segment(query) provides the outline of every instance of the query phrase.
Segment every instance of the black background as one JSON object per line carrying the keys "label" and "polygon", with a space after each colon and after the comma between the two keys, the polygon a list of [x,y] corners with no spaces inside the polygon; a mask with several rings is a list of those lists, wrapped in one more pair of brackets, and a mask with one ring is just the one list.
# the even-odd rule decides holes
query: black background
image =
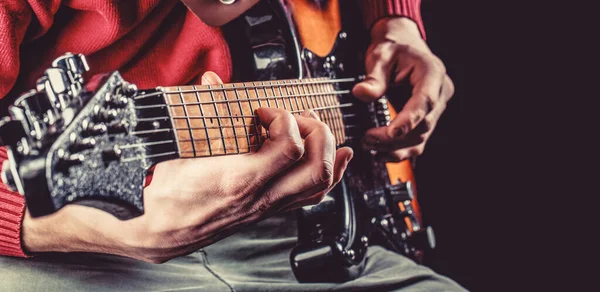
{"label": "black background", "polygon": [[596,279],[597,251],[597,203],[587,202],[597,198],[597,145],[591,141],[597,139],[596,108],[591,101],[597,100],[598,58],[596,12],[593,8],[565,1],[522,2],[452,0],[424,0],[421,7],[429,46],[445,63],[449,74],[455,83],[456,91],[417,165],[417,185],[425,221],[436,229],[438,248],[427,256],[426,264],[438,272],[451,278],[472,291],[564,291],[597,290],[597,283],[588,285]]}
{"label": "black background", "polygon": [[[529,189],[533,175],[527,175],[527,166],[511,152],[518,135],[513,126],[515,118],[524,107],[511,104],[518,96],[528,96],[521,88],[523,80],[515,68],[526,70],[523,65],[513,67],[515,50],[526,50],[518,40],[527,28],[518,27],[515,14],[504,14],[497,2],[480,3],[463,1],[422,0],[422,13],[429,46],[445,63],[449,75],[455,83],[456,91],[428,144],[423,155],[418,159],[416,173],[419,198],[426,222],[435,228],[437,239],[437,249],[427,255],[426,264],[436,271],[451,278],[471,291],[519,291],[542,287],[535,275],[541,273],[538,264],[554,265],[554,262],[535,263],[539,254],[539,248],[530,244],[537,230],[526,215],[529,203],[524,195]],[[552,279],[544,279],[542,284],[552,286]],[[536,62],[532,56],[528,62]]]}

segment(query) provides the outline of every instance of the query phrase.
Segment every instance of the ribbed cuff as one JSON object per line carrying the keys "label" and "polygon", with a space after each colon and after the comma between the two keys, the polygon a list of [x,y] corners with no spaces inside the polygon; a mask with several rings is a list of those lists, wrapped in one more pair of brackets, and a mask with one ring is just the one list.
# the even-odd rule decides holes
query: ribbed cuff
{"label": "ribbed cuff", "polygon": [[420,10],[421,0],[362,0],[362,2],[366,26],[370,29],[376,21],[384,17],[397,16],[407,17],[415,22],[419,28],[422,37],[424,40],[426,36]]}
{"label": "ribbed cuff", "polygon": [[[21,242],[21,230],[22,222],[25,210],[25,200],[21,195],[8,189],[8,188],[4,183],[0,182],[0,255],[14,256],[19,257],[29,257],[23,249]],[[4,147],[0,147],[0,170],[3,161],[7,159],[6,150]]]}

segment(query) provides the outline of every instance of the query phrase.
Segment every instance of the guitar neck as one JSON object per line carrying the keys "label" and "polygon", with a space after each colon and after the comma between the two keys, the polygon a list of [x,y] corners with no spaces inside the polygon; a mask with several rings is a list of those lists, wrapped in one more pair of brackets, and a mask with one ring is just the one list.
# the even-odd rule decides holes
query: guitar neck
{"label": "guitar neck", "polygon": [[299,114],[306,110],[313,110],[331,130],[339,146],[346,141],[345,127],[341,108],[351,104],[340,104],[337,96],[349,93],[349,90],[338,90],[335,85],[340,82],[351,82],[352,78],[334,80],[322,78],[295,80],[282,80],[236,83],[217,85],[162,87],[163,92],[179,153],[180,158],[201,157],[255,152],[268,136],[268,131],[262,127],[255,110],[261,107],[283,108],[294,114]]}

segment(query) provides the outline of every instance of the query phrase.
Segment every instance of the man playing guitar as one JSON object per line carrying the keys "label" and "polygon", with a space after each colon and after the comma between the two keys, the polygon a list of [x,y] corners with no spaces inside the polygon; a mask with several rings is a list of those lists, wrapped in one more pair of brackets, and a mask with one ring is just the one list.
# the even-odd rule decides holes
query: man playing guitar
{"label": "man playing guitar", "polygon": [[[259,151],[251,154],[168,161],[158,163],[144,192],[145,214],[125,222],[97,209],[71,204],[54,214],[38,218],[30,216],[22,197],[0,183],[0,254],[13,257],[0,257],[2,288],[11,291],[118,290],[123,291],[172,290],[244,291],[267,290],[303,291],[308,290],[464,290],[456,283],[402,256],[379,247],[369,248],[366,268],[359,278],[343,283],[297,283],[291,271],[288,256],[295,239],[296,225],[292,210],[318,203],[341,179],[354,151],[347,147],[335,149],[334,137],[311,110],[296,117],[281,109],[260,108],[256,113],[271,135]],[[46,1],[18,0],[0,4],[0,95],[4,109],[9,103],[7,96],[15,96],[31,87],[52,59],[69,51],[86,54],[93,73],[119,70],[125,78],[143,88],[182,84],[218,85],[231,78],[233,70],[227,44],[218,26],[230,22],[259,0],[191,0],[81,1]],[[454,91],[443,64],[429,49],[425,41],[418,0],[362,0],[366,25],[370,28],[371,40],[366,57],[366,79],[353,87],[352,94],[366,102],[376,100],[386,93],[388,86],[408,79],[413,87],[412,95],[390,125],[369,130],[363,139],[363,147],[385,153],[385,160],[399,161],[420,155]],[[1,149],[0,160],[6,160],[6,150]]]}

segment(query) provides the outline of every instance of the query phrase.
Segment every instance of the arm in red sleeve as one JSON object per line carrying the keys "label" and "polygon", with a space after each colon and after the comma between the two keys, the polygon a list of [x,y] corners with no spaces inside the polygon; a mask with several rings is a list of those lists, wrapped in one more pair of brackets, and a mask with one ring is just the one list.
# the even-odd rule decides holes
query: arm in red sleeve
{"label": "arm in red sleeve", "polygon": [[414,21],[418,26],[423,38],[425,38],[425,32],[420,10],[421,0],[362,0],[363,13],[367,27],[371,28],[376,21],[382,18],[392,16],[399,16],[406,17]]}
{"label": "arm in red sleeve", "polygon": [[[35,38],[45,33],[52,24],[54,15],[60,5],[60,0],[43,1],[39,0],[19,0],[15,1],[0,1],[0,99],[7,95],[15,83],[19,74],[20,62],[20,46],[26,37]],[[27,257],[21,245],[21,228],[25,207],[24,198],[19,194],[8,189],[9,188],[0,181],[0,255]],[[5,147],[0,147],[0,166],[7,158]]]}
{"label": "arm in red sleeve", "polygon": [[[23,197],[19,194],[8,189],[8,188],[4,183],[0,182],[0,255],[4,255],[24,257],[27,256],[24,251],[21,244],[21,226],[25,208],[25,202]],[[5,147],[0,147],[0,171],[2,163],[7,159]]]}

